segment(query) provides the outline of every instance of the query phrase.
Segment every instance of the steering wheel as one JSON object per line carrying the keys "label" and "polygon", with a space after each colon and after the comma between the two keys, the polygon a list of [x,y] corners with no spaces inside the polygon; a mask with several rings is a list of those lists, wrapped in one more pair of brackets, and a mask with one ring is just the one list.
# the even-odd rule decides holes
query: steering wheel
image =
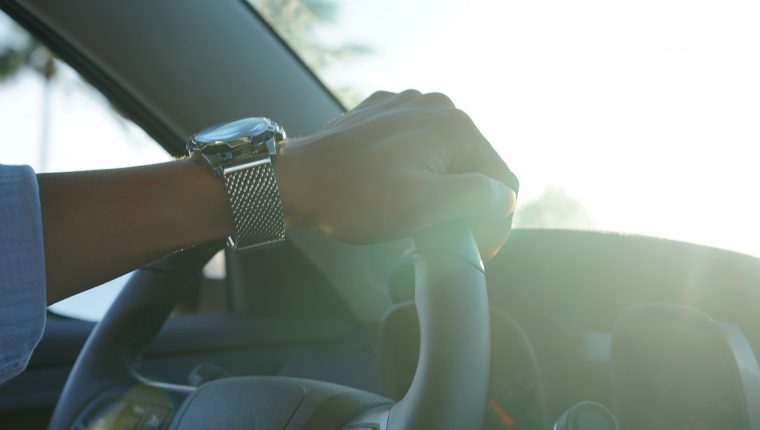
{"label": "steering wheel", "polygon": [[145,346],[158,332],[186,287],[198,275],[203,264],[220,249],[221,243],[208,244],[165,257],[137,271],[89,337],[67,380],[49,426],[50,429],[206,429],[210,428],[275,430],[288,429],[313,430],[343,429],[366,430],[457,430],[482,428],[489,378],[490,340],[489,307],[482,264],[475,241],[465,221],[433,227],[415,236],[416,303],[421,331],[420,354],[416,373],[408,393],[398,402],[360,390],[324,382],[293,378],[266,376],[232,377],[214,380],[196,388],[147,380],[135,371]]}

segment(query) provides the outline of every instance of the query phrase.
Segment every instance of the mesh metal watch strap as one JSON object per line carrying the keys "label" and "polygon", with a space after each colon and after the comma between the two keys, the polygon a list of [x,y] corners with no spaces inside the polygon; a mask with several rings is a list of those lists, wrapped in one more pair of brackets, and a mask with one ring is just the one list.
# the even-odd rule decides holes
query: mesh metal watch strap
{"label": "mesh metal watch strap", "polygon": [[285,240],[285,233],[282,204],[270,159],[262,159],[246,165],[225,169],[223,176],[231,205],[235,230],[235,235],[229,238],[229,242],[233,249],[240,251],[251,250],[281,243]]}

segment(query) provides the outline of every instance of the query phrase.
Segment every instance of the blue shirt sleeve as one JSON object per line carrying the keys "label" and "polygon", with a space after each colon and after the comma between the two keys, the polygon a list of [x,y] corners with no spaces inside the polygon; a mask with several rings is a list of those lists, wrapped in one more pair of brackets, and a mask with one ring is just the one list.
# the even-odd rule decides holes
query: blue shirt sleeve
{"label": "blue shirt sleeve", "polygon": [[45,323],[46,311],[46,295],[43,234],[38,186],[34,172],[29,166],[16,166],[0,165],[0,384],[21,373],[25,369],[31,355],[42,335]]}

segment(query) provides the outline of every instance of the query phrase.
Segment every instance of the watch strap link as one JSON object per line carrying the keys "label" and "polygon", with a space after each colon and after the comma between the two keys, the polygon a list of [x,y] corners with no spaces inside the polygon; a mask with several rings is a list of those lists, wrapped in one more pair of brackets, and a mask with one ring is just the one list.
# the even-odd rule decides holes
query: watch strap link
{"label": "watch strap link", "polygon": [[262,248],[281,243],[285,241],[285,231],[282,205],[271,160],[267,158],[258,161],[251,167],[240,169],[229,169],[223,172],[223,177],[227,190],[231,206],[235,231],[234,236],[229,237],[229,243],[232,248],[238,251],[244,251]]}

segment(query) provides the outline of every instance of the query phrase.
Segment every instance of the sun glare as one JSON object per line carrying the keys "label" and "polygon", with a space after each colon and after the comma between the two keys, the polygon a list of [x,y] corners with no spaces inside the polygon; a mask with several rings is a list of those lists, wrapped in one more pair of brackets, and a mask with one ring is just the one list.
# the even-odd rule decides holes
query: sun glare
{"label": "sun glare", "polygon": [[406,7],[406,2],[391,0],[378,7],[341,2],[341,17],[330,37],[364,42],[374,50],[370,55],[329,71],[327,80],[353,85],[366,93],[376,88],[399,90],[407,88],[446,92],[470,115],[521,179],[520,207],[557,212],[562,200],[581,205],[587,216],[545,227],[589,228],[643,234],[705,244],[760,255],[760,202],[760,36],[760,8],[754,2],[713,0],[579,1],[540,0],[528,3],[479,0],[419,1],[413,8],[415,20],[403,18],[389,33],[382,24]]}

